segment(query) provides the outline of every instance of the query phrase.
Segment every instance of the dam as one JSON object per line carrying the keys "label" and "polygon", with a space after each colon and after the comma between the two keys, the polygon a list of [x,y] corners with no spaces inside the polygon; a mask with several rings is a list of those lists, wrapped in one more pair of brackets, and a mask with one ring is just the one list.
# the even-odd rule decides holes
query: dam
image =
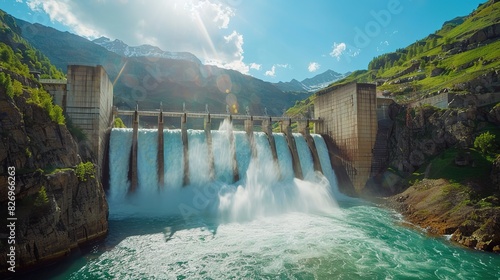
{"label": "dam", "polygon": [[[300,179],[304,177],[293,133],[301,133],[313,158],[314,169],[320,170],[319,157],[315,149],[310,133],[320,134],[328,143],[328,153],[336,168],[347,175],[348,184],[352,184],[356,193],[361,193],[367,181],[372,174],[373,164],[380,165],[373,155],[378,129],[377,120],[379,115],[386,115],[386,113],[379,114],[380,104],[387,103],[376,98],[376,85],[352,83],[322,90],[316,93],[317,97],[314,103],[314,119],[294,119],[286,117],[261,116],[200,113],[180,111],[176,112],[142,111],[126,111],[113,109],[113,86],[102,66],[68,65],[68,80],[39,80],[51,94],[56,104],[60,105],[73,124],[85,133],[87,142],[95,160],[98,176],[107,182],[109,165],[108,157],[110,148],[108,144],[114,116],[128,116],[133,117],[131,157],[129,164],[130,189],[134,191],[138,184],[137,150],[139,118],[145,116],[157,118],[158,131],[163,131],[163,118],[175,118],[180,120],[181,139],[185,150],[183,154],[183,181],[186,186],[189,182],[189,159],[188,155],[189,145],[186,122],[191,118],[203,119],[205,136],[208,147],[207,159],[212,167],[213,158],[211,144],[212,120],[226,119],[243,122],[245,131],[250,142],[253,144],[254,130],[262,131],[267,136],[274,162],[278,161],[273,132],[277,122],[279,130],[284,136],[292,157],[292,168],[295,176]],[[160,186],[165,179],[162,170],[166,163],[162,156],[155,155],[158,166],[157,178]],[[233,181],[237,181],[241,173],[233,159]],[[157,133],[158,140],[157,147],[159,155],[165,147],[158,143],[162,142],[163,133]],[[260,122],[262,130],[253,127]],[[376,150],[378,154],[388,152]],[[235,140],[230,136],[229,143]]]}
{"label": "dam", "polygon": [[[110,145],[111,149],[116,146],[122,151],[126,151],[124,160],[128,158],[128,166],[129,192],[134,192],[138,186],[145,184],[139,182],[139,171],[143,162],[139,159],[143,146],[156,147],[153,154],[148,155],[156,165],[148,168],[158,171],[147,178],[154,178],[160,189],[164,187],[165,181],[169,181],[172,175],[166,176],[166,165],[178,165],[183,167],[177,171],[182,175],[181,185],[185,186],[193,182],[201,182],[192,176],[193,170],[197,170],[201,166],[194,166],[190,154],[191,149],[195,149],[197,157],[203,158],[207,165],[203,169],[207,169],[205,176],[211,180],[221,180],[227,183],[233,183],[244,177],[248,167],[248,159],[244,160],[240,157],[247,152],[254,158],[258,157],[259,153],[271,154],[270,162],[275,166],[280,166],[280,157],[283,157],[283,151],[279,152],[283,142],[290,158],[291,170],[295,177],[303,179],[309,171],[302,168],[304,157],[311,157],[313,170],[322,172],[319,155],[316,146],[315,138],[310,134],[310,124],[321,121],[316,119],[294,120],[300,132],[292,133],[292,119],[283,117],[236,115],[201,113],[164,112],[160,109],[159,111],[114,111],[114,116],[132,116],[132,128],[123,130],[117,129],[112,129]],[[139,120],[140,116],[158,117],[158,129],[139,129]],[[187,129],[188,118],[204,118],[204,130],[197,130]],[[164,117],[179,118],[180,128],[175,130],[169,129],[164,130]],[[232,120],[243,120],[245,131],[234,131]],[[182,148],[177,149],[178,155],[169,159],[169,153],[176,142],[180,141]],[[273,133],[272,128],[273,123],[279,124],[281,133]],[[261,132],[254,131],[254,122],[261,122]],[[212,122],[220,121],[219,129],[212,131]],[[116,137],[128,138],[126,142],[118,144]],[[279,168],[274,171],[279,175],[288,172]],[[258,145],[259,141],[267,143],[266,150],[262,151],[262,144]],[[110,152],[110,163],[117,161]],[[225,174],[220,168],[227,169]]]}

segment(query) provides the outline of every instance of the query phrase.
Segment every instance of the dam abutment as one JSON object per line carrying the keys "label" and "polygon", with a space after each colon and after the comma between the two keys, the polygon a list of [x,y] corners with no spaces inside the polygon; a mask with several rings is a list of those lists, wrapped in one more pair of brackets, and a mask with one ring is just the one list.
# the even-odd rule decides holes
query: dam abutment
{"label": "dam abutment", "polygon": [[378,128],[377,121],[377,110],[376,85],[365,83],[350,83],[327,88],[318,92],[314,104],[315,117],[324,121],[316,123],[316,133],[329,136],[337,148],[337,158],[347,173],[355,189],[358,194],[362,193],[368,180],[371,175],[371,169],[374,145]]}

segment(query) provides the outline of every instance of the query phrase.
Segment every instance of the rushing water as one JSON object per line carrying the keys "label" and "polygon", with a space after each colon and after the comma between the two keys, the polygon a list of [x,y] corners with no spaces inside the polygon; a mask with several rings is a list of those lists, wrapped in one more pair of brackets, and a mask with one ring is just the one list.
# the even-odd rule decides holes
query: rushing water
{"label": "rushing water", "polygon": [[[206,156],[209,148],[203,131],[189,131],[189,151],[190,185],[182,187],[183,159],[181,133],[177,130],[164,130],[165,186],[157,186],[156,161],[156,130],[141,130],[139,134],[139,186],[135,194],[126,196],[129,185],[127,178],[132,134],[130,129],[116,129],[112,131],[110,157],[111,165],[109,202],[110,206],[109,235],[104,242],[58,271],[49,273],[51,278],[69,279],[413,279],[500,279],[500,256],[469,250],[454,246],[443,237],[429,237],[422,231],[407,227],[398,214],[363,201],[346,197],[338,192],[335,175],[331,168],[325,143],[319,135],[313,135],[324,175],[315,172],[307,144],[300,134],[294,134],[305,180],[296,179],[293,175],[292,159],[284,135],[274,134],[278,157],[277,163],[273,159],[268,140],[264,133],[254,133],[255,144],[250,143],[245,132],[232,132],[228,126],[212,133],[216,181],[210,180],[210,168]],[[232,182],[232,162],[235,157],[241,181]],[[231,151],[234,144],[235,156]]]}

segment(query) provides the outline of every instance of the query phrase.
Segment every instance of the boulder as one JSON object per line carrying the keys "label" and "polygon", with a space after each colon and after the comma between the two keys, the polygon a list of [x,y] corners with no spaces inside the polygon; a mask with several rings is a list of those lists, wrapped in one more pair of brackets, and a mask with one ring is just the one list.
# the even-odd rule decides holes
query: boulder
{"label": "boulder", "polygon": [[446,69],[445,68],[437,67],[431,70],[431,72],[430,77],[434,77],[440,75],[445,72]]}

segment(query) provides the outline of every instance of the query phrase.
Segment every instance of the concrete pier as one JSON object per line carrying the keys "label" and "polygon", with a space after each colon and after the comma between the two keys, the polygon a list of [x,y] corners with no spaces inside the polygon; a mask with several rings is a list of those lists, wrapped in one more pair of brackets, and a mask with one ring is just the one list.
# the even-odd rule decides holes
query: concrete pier
{"label": "concrete pier", "polygon": [[[272,130],[272,125],[271,118],[269,118],[267,119],[262,120],[262,130],[267,136],[274,162],[276,169],[279,173],[280,171],[276,145],[274,138],[274,136]],[[281,177],[281,173],[280,173],[280,177]]]}
{"label": "concrete pier", "polygon": [[289,120],[283,121],[281,123],[281,131],[285,134],[288,146],[290,150],[292,157],[292,163],[294,171],[295,177],[300,179],[304,178],[296,145],[294,137],[292,133],[291,124],[291,119],[287,119]]}
{"label": "concrete pier", "polygon": [[[181,118],[181,139],[183,147],[183,186],[190,185],[189,154],[189,148],[187,128],[187,118],[205,118],[204,127],[208,149],[208,162],[211,174],[210,178],[215,179],[215,167],[211,131],[213,119],[225,119],[231,122],[233,119],[244,121],[245,130],[251,143],[255,142],[253,121],[262,121],[262,130],[267,136],[276,168],[279,172],[279,163],[276,145],[272,129],[273,122],[281,122],[281,131],[285,133],[287,143],[292,155],[293,166],[295,175],[298,178],[303,179],[303,175],[299,157],[291,127],[292,122],[306,121],[303,119],[295,119],[283,117],[258,116],[222,114],[212,114],[207,111],[203,113],[189,112],[163,112],[162,110],[152,111],[126,111],[117,109],[113,111],[113,115],[118,116],[132,116],[133,120],[134,134],[133,133],[134,140],[131,157],[130,171],[131,191],[137,189],[137,137],[138,121],[140,116],[158,117],[158,125],[159,131],[165,127],[164,118]],[[233,131],[231,130],[228,135],[230,144],[229,148],[233,158],[232,169],[234,182],[239,181],[240,177],[236,155],[236,148]],[[159,157],[164,151],[164,146],[158,145],[158,179],[160,186],[164,184],[164,173],[159,171],[165,168],[165,162]],[[319,119],[308,119],[307,121],[312,123],[321,124],[324,120]],[[257,156],[257,148],[252,144],[252,156]],[[158,143],[163,142],[162,137],[159,132],[158,137]]]}
{"label": "concrete pier", "polygon": [[164,130],[163,113],[161,110],[160,113],[158,121],[158,144],[157,163],[159,187],[160,189],[164,187]]}
{"label": "concrete pier", "polygon": [[183,145],[183,151],[184,163],[183,170],[184,168],[183,182],[183,186],[187,186],[190,182],[189,175],[190,170],[189,169],[189,152],[188,145],[187,124],[187,115],[184,113],[181,118],[181,137]]}
{"label": "concrete pier", "polygon": [[309,122],[306,120],[302,121],[297,121],[298,126],[298,130],[303,136],[306,141],[307,144],[311,153],[313,160],[313,162],[314,170],[323,173],[319,157],[313,137],[310,135],[309,126]]}
{"label": "concrete pier", "polygon": [[133,123],[132,145],[131,158],[129,174],[130,174],[130,179],[131,185],[130,183],[129,193],[134,193],[137,188],[138,184],[137,162],[138,140],[138,132],[139,116],[136,109],[136,114],[134,114]]}
{"label": "concrete pier", "polygon": [[[230,148],[232,156],[232,164],[233,178],[233,182],[235,182],[239,181],[240,178],[238,168],[236,153],[236,146],[234,142],[234,136],[232,128],[229,132],[228,130],[229,136]],[[231,122],[232,122],[232,116],[230,115],[228,120]]]}
{"label": "concrete pier", "polygon": [[212,141],[211,126],[211,118],[210,114],[208,114],[205,119],[204,123],[204,127],[207,145],[208,153],[208,159],[209,169],[210,175],[209,173],[210,180],[214,180],[215,178],[215,167],[213,149]]}
{"label": "concrete pier", "polygon": [[253,118],[251,118],[247,120],[244,120],[244,125],[247,136],[250,144],[251,150],[252,158],[256,158],[257,156],[257,150],[255,142],[255,139],[253,131]]}

